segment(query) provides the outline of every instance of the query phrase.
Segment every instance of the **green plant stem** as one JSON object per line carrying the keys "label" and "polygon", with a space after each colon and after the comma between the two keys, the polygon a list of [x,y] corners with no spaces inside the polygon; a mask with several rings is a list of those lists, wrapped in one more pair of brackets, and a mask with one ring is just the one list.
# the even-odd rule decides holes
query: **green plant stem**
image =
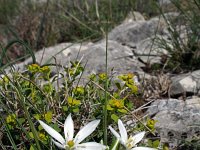
{"label": "green plant stem", "polygon": [[[7,125],[1,117],[1,123],[2,121],[4,125],[5,123],[5,127],[6,133],[10,142],[11,142],[12,148],[15,150],[17,150],[17,146],[14,141],[14,139],[13,139],[11,134],[9,130]],[[2,142],[1,141],[1,143],[2,143]],[[2,146],[1,145],[1,147],[2,147]]]}
{"label": "green plant stem", "polygon": [[107,91],[101,86],[95,82],[93,81],[91,81],[92,83],[105,92],[111,97],[114,99],[117,99],[112,95],[110,95],[112,94]]}
{"label": "green plant stem", "polygon": [[108,88],[108,32],[106,27],[106,75],[105,90],[105,95],[104,110],[104,121],[103,125],[104,135],[104,144],[107,145],[107,110],[108,96],[108,92],[107,94]]}
{"label": "green plant stem", "polygon": [[119,142],[119,138],[118,140],[117,138],[112,148],[110,149],[112,150],[116,150],[118,146]]}
{"label": "green plant stem", "polygon": [[21,92],[21,89],[17,88],[19,87],[19,83],[17,81],[17,86],[18,87],[14,86],[16,89],[17,95],[19,96],[19,100],[20,104],[22,107],[24,111],[25,115],[25,116],[28,120],[30,127],[34,137],[36,144],[38,150],[41,150],[40,143],[39,145],[39,140],[37,139],[39,139],[37,135],[37,132],[31,119],[31,117],[28,111],[26,106],[25,105],[25,96],[24,98]]}

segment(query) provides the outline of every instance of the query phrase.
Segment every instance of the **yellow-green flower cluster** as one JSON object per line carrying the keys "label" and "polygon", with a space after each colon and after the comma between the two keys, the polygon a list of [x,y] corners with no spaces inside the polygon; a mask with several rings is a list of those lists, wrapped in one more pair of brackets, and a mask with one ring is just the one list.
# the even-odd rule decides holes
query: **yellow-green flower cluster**
{"label": "yellow-green flower cluster", "polygon": [[42,67],[37,64],[32,64],[28,66],[28,70],[33,74],[40,73],[41,77],[47,80],[49,79],[49,77],[51,70],[48,66],[42,66]]}
{"label": "yellow-green flower cluster", "polygon": [[68,69],[68,72],[70,76],[76,76],[80,75],[83,71],[85,69],[81,66],[80,62],[71,62],[71,68]]}
{"label": "yellow-green flower cluster", "polygon": [[100,73],[99,76],[100,80],[104,81],[104,79],[105,81],[107,77],[106,73]]}
{"label": "yellow-green flower cluster", "polygon": [[8,84],[9,82],[9,80],[7,76],[3,75],[1,76],[0,77],[0,85]]}
{"label": "yellow-green flower cluster", "polygon": [[118,76],[118,78],[122,80],[124,82],[124,86],[125,86],[131,89],[132,93],[137,94],[138,92],[138,87],[135,82],[135,78],[136,76],[134,74],[130,73],[127,74]]}
{"label": "yellow-green flower cluster", "polygon": [[123,113],[127,113],[127,111],[123,108],[125,108],[124,105],[124,100],[111,99],[108,101],[107,110],[114,111],[112,110],[117,110],[119,112]]}
{"label": "yellow-green flower cluster", "polygon": [[32,64],[28,66],[28,70],[32,73],[49,73],[51,71],[49,67],[47,66],[42,66],[42,67],[37,64]]}
{"label": "yellow-green flower cluster", "polygon": [[50,72],[50,68],[48,66],[44,66],[40,68],[40,72],[45,73],[49,73]]}
{"label": "yellow-green flower cluster", "polygon": [[78,106],[82,103],[81,102],[80,100],[77,100],[71,97],[68,97],[68,101],[67,99],[68,103],[68,105],[71,106]]}
{"label": "yellow-green flower cluster", "polygon": [[150,130],[151,128],[151,131],[155,131],[155,125],[157,121],[153,119],[148,119],[146,125]]}
{"label": "yellow-green flower cluster", "polygon": [[40,66],[37,64],[32,64],[28,66],[28,70],[32,73],[36,73],[40,71]]}
{"label": "yellow-green flower cluster", "polygon": [[16,114],[11,114],[7,116],[6,119],[6,123],[9,124],[16,124]]}
{"label": "yellow-green flower cluster", "polygon": [[43,132],[39,132],[38,136],[40,140],[45,141],[47,141],[47,137]]}
{"label": "yellow-green flower cluster", "polygon": [[36,114],[35,113],[34,118],[38,120],[42,118],[44,118],[49,124],[52,120],[52,117],[53,115],[52,111],[47,111],[46,113],[42,114]]}
{"label": "yellow-green flower cluster", "polygon": [[73,93],[76,95],[83,95],[84,93],[84,87],[82,86],[78,86],[77,88],[73,89]]}

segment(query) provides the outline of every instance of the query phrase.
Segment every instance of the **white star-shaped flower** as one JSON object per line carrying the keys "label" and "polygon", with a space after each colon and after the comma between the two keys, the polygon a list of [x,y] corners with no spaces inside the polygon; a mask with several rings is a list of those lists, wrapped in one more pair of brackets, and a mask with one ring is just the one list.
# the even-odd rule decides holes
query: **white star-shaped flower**
{"label": "white star-shaped flower", "polygon": [[51,127],[44,123],[43,121],[39,120],[39,122],[44,129],[48,134],[52,136],[53,139],[52,140],[54,144],[58,147],[62,149],[71,150],[103,150],[107,147],[99,143],[94,142],[90,142],[79,144],[94,131],[100,122],[100,120],[95,120],[91,122],[86,125],[79,131],[75,137],[74,139],[74,124],[70,114],[69,114],[65,121],[64,126],[64,131],[65,139],[62,137],[60,133],[59,133]]}
{"label": "white star-shaped flower", "polygon": [[137,145],[136,144],[140,142],[144,136],[145,134],[145,132],[141,132],[133,136],[131,136],[128,138],[127,132],[121,120],[119,118],[118,122],[118,126],[120,134],[118,134],[110,125],[109,128],[110,130],[113,134],[126,149],[127,150],[157,150],[153,148],[143,147],[137,147]]}

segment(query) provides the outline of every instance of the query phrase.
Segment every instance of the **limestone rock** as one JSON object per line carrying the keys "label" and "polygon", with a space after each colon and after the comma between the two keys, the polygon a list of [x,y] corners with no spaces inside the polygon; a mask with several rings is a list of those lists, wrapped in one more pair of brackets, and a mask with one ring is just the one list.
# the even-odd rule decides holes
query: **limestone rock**
{"label": "limestone rock", "polygon": [[130,12],[127,16],[125,20],[123,21],[123,25],[125,23],[129,23],[135,21],[145,21],[145,19],[143,15],[139,12],[133,11],[134,12]]}
{"label": "limestone rock", "polygon": [[[105,72],[106,54],[106,44],[105,39],[101,41],[96,43],[90,43],[76,44],[66,43],[60,44],[54,47],[50,47],[44,50],[39,51],[35,54],[37,62],[42,65],[46,63],[51,63],[60,64],[64,66],[68,66],[70,61],[81,60],[82,65],[86,64],[86,69],[84,73],[87,75],[94,71],[95,73]],[[114,71],[119,73],[138,72],[142,72],[141,68],[139,67],[142,66],[142,65],[133,54],[131,49],[128,47],[122,45],[115,41],[108,41],[108,69],[110,70],[114,67]],[[17,70],[18,69],[24,69],[26,65],[32,62],[31,57],[24,62],[16,65]]]}
{"label": "limestone rock", "polygon": [[[143,71],[138,67],[142,65],[137,61],[136,57],[134,57],[132,52],[130,48],[123,46],[117,42],[115,41],[108,41],[108,70],[111,70],[113,67],[116,72],[121,73]],[[88,73],[92,71],[92,70],[98,73],[101,72],[105,72],[106,54],[106,43],[104,40],[92,46],[86,51],[82,52],[80,52],[79,58],[83,56],[84,56],[83,62],[84,64],[87,60],[87,64],[86,66]]]}
{"label": "limestone rock", "polygon": [[149,115],[154,116],[153,119],[157,120],[158,121],[155,126],[155,127],[159,134],[161,138],[161,142],[165,142],[169,143],[171,148],[176,146],[180,144],[181,140],[191,140],[195,135],[196,134],[200,132],[199,123],[200,125],[200,98],[198,97],[192,97],[194,98],[187,99],[184,101],[176,99],[163,99],[157,100],[153,103],[152,103],[150,108],[148,110]]}
{"label": "limestone rock", "polygon": [[160,5],[172,4],[170,3],[172,3],[171,0],[160,0],[158,1]]}
{"label": "limestone rock", "polygon": [[[146,21],[144,20],[134,21],[126,23],[123,23],[112,30],[109,34],[109,39],[116,41],[120,43],[131,48],[135,55],[139,58],[145,63],[153,64],[154,63],[160,63],[161,57],[163,54],[167,55],[167,51],[164,49],[159,47],[153,42],[155,38],[156,33],[158,37],[162,35],[162,39],[167,39],[169,33],[163,31],[166,29],[167,25],[164,19],[163,18],[156,17]],[[166,15],[170,16],[170,13]]]}
{"label": "limestone rock", "polygon": [[[155,35],[155,32],[159,33],[162,29],[164,26],[165,28],[165,22],[164,22],[158,18],[153,18],[147,21],[135,21],[127,23],[122,24],[118,26],[111,31],[108,36],[110,40],[112,40],[125,44],[129,45],[129,43],[137,43],[140,41],[152,36],[153,35]],[[161,21],[163,22],[160,22]]]}
{"label": "limestone rock", "polygon": [[189,95],[200,94],[199,92],[200,88],[199,77],[200,79],[200,70],[196,70],[198,71],[193,71],[195,72],[179,75],[176,76],[171,78],[172,82],[172,84],[169,90],[170,97],[171,96],[184,95],[186,96]]}
{"label": "limestone rock", "polygon": [[160,63],[162,58],[162,55],[168,55],[168,52],[163,48],[161,48],[157,45],[153,43],[153,38],[155,37],[148,37],[150,38],[145,38],[147,39],[142,40],[136,44],[136,48],[132,50],[136,53],[136,54],[143,62],[151,64],[156,63]]}
{"label": "limestone rock", "polygon": [[[74,54],[75,55],[77,55],[79,50],[82,51],[86,50],[93,43],[86,43],[78,44],[74,43],[76,44],[70,43],[63,43],[55,46],[50,46],[52,47],[45,48],[35,53],[36,61],[38,63],[41,65],[48,63],[52,63],[66,65],[69,61],[72,54],[73,54],[73,58],[74,56],[75,58]],[[24,70],[26,65],[32,63],[32,58],[28,58],[23,62],[15,65],[16,70]]]}

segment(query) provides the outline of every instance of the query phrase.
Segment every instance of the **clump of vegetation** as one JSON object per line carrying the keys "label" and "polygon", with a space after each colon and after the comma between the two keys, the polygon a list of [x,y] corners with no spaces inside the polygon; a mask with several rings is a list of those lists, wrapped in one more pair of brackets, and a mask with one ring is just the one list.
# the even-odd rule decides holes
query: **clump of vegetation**
{"label": "clump of vegetation", "polygon": [[0,19],[0,24],[6,24],[13,19],[14,16],[15,18],[17,13],[18,15],[20,4],[20,0],[6,0],[8,1],[1,0],[0,3],[0,15],[1,21]]}
{"label": "clump of vegetation", "polygon": [[[199,52],[200,47],[199,43],[200,15],[200,2],[196,0],[188,1],[190,0],[185,0],[180,2],[179,0],[173,0],[172,3],[176,9],[176,11],[180,14],[174,19],[170,19],[169,17],[167,18],[163,15],[164,18],[168,24],[168,29],[169,35],[168,39],[163,39],[159,38],[157,41],[159,46],[165,49],[169,52],[169,56],[166,65],[165,69],[169,69],[173,72],[184,72],[190,70],[194,70],[199,69],[200,63],[199,58],[200,50]],[[161,13],[163,14],[162,10]]]}
{"label": "clump of vegetation", "polygon": [[187,149],[196,150],[200,149],[200,145],[199,138],[194,139],[196,138],[192,139],[194,140],[188,141],[184,141],[180,144],[179,145],[177,149],[178,150]]}
{"label": "clump of vegetation", "polygon": [[[138,91],[138,87],[134,80],[135,74],[124,74],[119,76],[116,81],[105,73],[97,74],[99,75],[92,74],[88,77],[88,81],[83,85],[79,84],[84,68],[79,61],[75,62],[71,62],[70,67],[64,67],[63,73],[55,74],[52,78],[51,74],[52,70],[52,65],[45,65],[41,66],[37,64],[32,64],[27,66],[27,72],[16,72],[14,71],[9,74],[2,74],[0,81],[0,91],[1,121],[1,129],[2,134],[1,141],[1,145],[2,149],[8,149],[12,147],[14,149],[48,149],[52,146],[51,139],[45,131],[50,133],[44,122],[49,126],[58,132],[62,132],[61,123],[62,121],[63,123],[69,114],[73,115],[74,124],[75,131],[90,120],[98,119],[102,120],[98,129],[99,131],[92,134],[86,139],[99,142],[103,139],[104,130],[108,130],[103,128],[104,108],[107,109],[107,120],[108,124],[113,124],[125,115],[133,115],[129,112],[134,109],[134,103],[130,100],[129,96],[137,95]],[[153,132],[153,126],[149,127],[149,123],[141,122],[144,127],[142,130],[136,129],[138,131],[144,131],[144,130]],[[105,91],[108,95],[108,102],[106,108],[105,105]],[[108,83],[108,89],[106,92],[105,87],[106,83]],[[38,120],[44,121],[40,126]],[[58,80],[63,82],[58,85]],[[108,137],[109,142],[113,140]]]}

